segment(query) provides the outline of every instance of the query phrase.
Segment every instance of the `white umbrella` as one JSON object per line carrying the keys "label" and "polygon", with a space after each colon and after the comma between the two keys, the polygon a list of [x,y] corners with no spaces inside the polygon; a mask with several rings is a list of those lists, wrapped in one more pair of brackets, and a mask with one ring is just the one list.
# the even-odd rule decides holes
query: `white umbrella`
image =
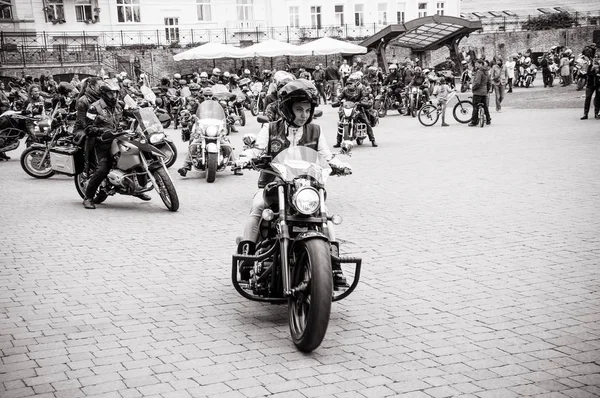
{"label": "white umbrella", "polygon": [[267,57],[271,57],[288,55],[290,56],[311,55],[310,51],[301,49],[300,47],[289,43],[275,40],[267,40],[241,49],[242,51],[247,57],[254,57],[258,56]]}
{"label": "white umbrella", "polygon": [[363,46],[357,45],[343,41],[338,40],[327,37],[324,37],[319,39],[309,42],[299,46],[301,49],[309,51],[313,55],[327,55],[343,53],[344,54],[363,54],[367,52],[367,48]]}
{"label": "white umbrella", "polygon": [[173,56],[175,61],[187,60],[204,59],[231,58],[243,58],[244,54],[240,48],[220,43],[214,43],[210,42],[180,53]]}

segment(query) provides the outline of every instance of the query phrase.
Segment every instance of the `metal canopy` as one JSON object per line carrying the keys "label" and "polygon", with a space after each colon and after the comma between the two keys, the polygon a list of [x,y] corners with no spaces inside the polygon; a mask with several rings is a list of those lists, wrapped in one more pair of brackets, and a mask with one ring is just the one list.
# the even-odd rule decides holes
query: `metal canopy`
{"label": "metal canopy", "polygon": [[422,51],[435,50],[449,44],[456,38],[460,38],[483,28],[481,21],[472,21],[461,18],[448,16],[433,15],[416,19],[405,23],[406,32],[397,37],[397,43],[401,46],[408,47],[416,51]]}

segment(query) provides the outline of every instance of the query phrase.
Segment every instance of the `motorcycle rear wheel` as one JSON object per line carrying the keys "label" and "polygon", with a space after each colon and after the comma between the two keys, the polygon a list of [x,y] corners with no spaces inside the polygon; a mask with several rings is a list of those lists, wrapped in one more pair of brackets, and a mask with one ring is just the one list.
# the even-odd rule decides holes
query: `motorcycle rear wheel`
{"label": "motorcycle rear wheel", "polygon": [[240,124],[241,126],[245,126],[246,124],[246,117],[245,112],[243,108],[241,108],[239,109],[240,115]]}
{"label": "motorcycle rear wheel", "polygon": [[40,164],[41,157],[44,155],[45,149],[34,147],[29,147],[21,154],[20,162],[23,169],[27,174],[35,178],[44,179],[51,177],[55,174],[51,167],[51,163],[49,153],[42,164]]}
{"label": "motorcycle rear wheel", "polygon": [[207,154],[206,177],[206,181],[210,183],[215,182],[218,163],[218,154],[216,153],[209,153]]}
{"label": "motorcycle rear wheel", "polygon": [[155,170],[152,174],[155,180],[157,185],[155,188],[158,192],[163,202],[169,211],[173,212],[177,211],[179,207],[179,203],[178,196],[172,181],[168,175],[167,171],[163,167]]}
{"label": "motorcycle rear wheel", "polygon": [[357,138],[356,141],[357,145],[362,145],[364,140],[364,138]]}
{"label": "motorcycle rear wheel", "polygon": [[432,104],[428,104],[421,108],[418,112],[418,118],[420,122],[423,126],[429,127],[434,125],[438,120],[440,115],[437,111],[437,107]]}
{"label": "motorcycle rear wheel", "polygon": [[306,282],[306,290],[289,299],[288,303],[289,325],[292,339],[297,348],[304,352],[311,352],[320,345],[326,333],[330,317],[333,287],[330,250],[328,242],[319,239],[297,242],[295,253],[296,259],[291,279],[291,286],[294,288]]}

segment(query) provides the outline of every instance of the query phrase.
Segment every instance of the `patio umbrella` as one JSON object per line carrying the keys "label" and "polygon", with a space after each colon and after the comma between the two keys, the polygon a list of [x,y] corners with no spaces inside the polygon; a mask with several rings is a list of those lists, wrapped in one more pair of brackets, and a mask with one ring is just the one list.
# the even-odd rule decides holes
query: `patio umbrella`
{"label": "patio umbrella", "polygon": [[242,49],[241,49],[246,57],[255,57],[260,56],[264,57],[287,56],[311,55],[310,51],[301,49],[300,47],[289,43],[275,40],[267,40]]}
{"label": "patio umbrella", "polygon": [[214,43],[210,42],[180,53],[173,56],[174,61],[204,59],[231,58],[243,58],[244,54],[240,48],[220,43]]}
{"label": "patio umbrella", "polygon": [[363,54],[367,52],[367,48],[362,46],[334,39],[327,37],[325,37],[297,46],[303,50],[310,51],[310,55],[327,55],[343,53],[344,54]]}

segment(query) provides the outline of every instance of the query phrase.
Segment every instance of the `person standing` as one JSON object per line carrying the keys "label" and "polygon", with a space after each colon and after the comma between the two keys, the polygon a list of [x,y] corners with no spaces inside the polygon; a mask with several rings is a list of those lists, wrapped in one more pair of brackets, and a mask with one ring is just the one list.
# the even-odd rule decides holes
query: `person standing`
{"label": "person standing", "polygon": [[346,81],[352,70],[346,59],[344,59],[341,66],[339,68],[339,73],[341,77],[342,81],[342,85],[344,86],[346,85]]}
{"label": "person standing", "polygon": [[512,89],[513,81],[515,76],[515,72],[516,60],[515,62],[516,57],[513,56],[513,57],[508,60],[505,64],[507,70],[508,82],[508,89],[507,93],[512,93]]}
{"label": "person standing", "polygon": [[339,72],[337,67],[335,61],[332,61],[330,65],[326,68],[325,73],[325,77],[327,84],[330,88],[331,96],[331,102],[337,102],[337,94],[340,80],[341,80]]}
{"label": "person standing", "polygon": [[550,67],[550,63],[548,58],[548,54],[544,54],[540,62],[540,65],[542,69],[542,72],[544,87],[552,87],[552,81]]}
{"label": "person standing", "polygon": [[594,104],[594,114],[595,118],[600,118],[600,100],[599,96],[600,92],[600,59],[596,57],[588,67],[586,75],[587,79],[586,88],[586,95],[584,105],[584,114],[581,120],[585,120],[588,119],[588,115],[591,103],[592,97],[595,93]]}
{"label": "person standing", "polygon": [[471,121],[468,125],[472,127],[477,125],[479,121],[478,118],[478,105],[482,104],[485,114],[486,120],[486,124],[491,124],[491,119],[487,103],[487,96],[491,86],[488,73],[484,66],[484,60],[478,59],[475,64],[476,71],[473,80],[472,88],[473,98],[473,111]]}
{"label": "person standing", "polygon": [[452,90],[446,82],[444,77],[441,77],[438,85],[436,85],[433,91],[432,95],[436,97],[442,109],[441,108],[442,127],[450,126],[446,123],[445,118],[446,108],[449,96],[449,95]]}
{"label": "person standing", "polygon": [[322,68],[322,64],[319,64],[315,67],[315,71],[313,73],[313,80],[319,94],[319,104],[320,104],[320,98],[324,99],[323,100],[323,104],[327,104],[326,94],[324,89],[325,77],[325,73]]}
{"label": "person standing", "polygon": [[563,53],[559,64],[562,81],[562,85],[563,87],[571,84],[570,75],[570,60],[567,55],[566,53]]}
{"label": "person standing", "polygon": [[494,94],[495,92],[496,111],[501,113],[501,104],[504,98],[505,92],[505,86],[507,82],[508,78],[507,68],[503,64],[502,58],[498,58],[495,63],[491,70],[491,75],[490,73]]}

